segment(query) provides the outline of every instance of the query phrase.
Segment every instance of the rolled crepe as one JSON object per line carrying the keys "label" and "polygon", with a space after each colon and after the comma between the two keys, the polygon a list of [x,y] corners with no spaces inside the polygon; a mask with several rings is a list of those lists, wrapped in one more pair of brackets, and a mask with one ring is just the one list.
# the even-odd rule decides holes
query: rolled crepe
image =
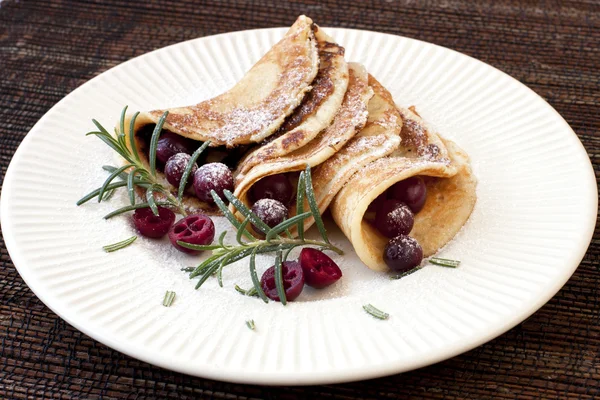
{"label": "rolled crepe", "polygon": [[[401,140],[400,135],[402,124],[402,115],[395,105],[391,95],[373,76],[368,75],[368,83],[374,93],[368,104],[368,118],[364,128],[339,151],[312,170],[312,179],[316,202],[322,215],[337,194],[351,177],[369,163],[390,154],[399,148]],[[303,224],[306,231],[314,222],[314,218],[307,218]],[[290,211],[291,216],[296,214],[295,204]],[[297,227],[292,227],[292,233],[296,233]],[[309,209],[307,204],[304,209]]]}
{"label": "rolled crepe", "polygon": [[[319,57],[311,19],[305,16],[300,16],[281,41],[276,44],[257,62],[235,86],[228,91],[216,97],[191,106],[168,109],[169,113],[163,129],[194,140],[202,142],[210,140],[212,146],[226,145],[230,147],[242,144],[257,143],[274,133],[301,102],[308,91],[319,69]],[[140,114],[136,122],[136,129],[149,124],[156,124],[166,110],[157,110]]]}
{"label": "rolled crepe", "polygon": [[336,153],[364,127],[368,117],[367,105],[374,92],[368,85],[368,74],[362,65],[355,63],[349,63],[349,83],[342,104],[331,125],[317,135],[317,137],[304,146],[286,155],[255,166],[246,174],[237,174],[235,178],[235,194],[245,205],[250,205],[249,198],[249,191],[253,184],[267,176],[283,173],[295,172],[303,170],[307,164],[313,167],[321,164]]}
{"label": "rolled crepe", "polygon": [[[309,17],[300,16],[281,41],[274,45],[246,74],[232,89],[214,98],[192,106],[169,109],[162,131],[168,131],[195,141],[198,148],[203,142],[211,140],[211,148],[218,146],[239,147],[220,152],[225,154],[239,152],[240,146],[250,143],[260,142],[277,131],[287,118],[301,103],[311,88],[319,69],[320,59],[314,32],[319,30]],[[343,57],[343,48],[335,48],[327,43],[332,40],[322,32],[318,34],[321,39],[322,57],[340,72],[334,76],[327,76],[335,80],[336,86],[333,97],[343,97],[347,84],[347,67]],[[165,111],[164,109],[140,113],[134,121],[135,143],[130,142],[128,133],[124,138],[128,147],[135,146],[144,164],[148,167],[148,137],[143,130],[156,124]],[[200,201],[189,188],[184,195],[183,202],[188,211],[193,212],[200,210],[208,214],[220,214],[216,206]],[[160,184],[175,194],[178,190],[167,182],[161,170],[156,174]],[[132,116],[130,114],[124,123],[128,132]],[[165,196],[156,192],[156,198],[160,200]],[[336,57],[336,53],[341,53],[341,62]],[[138,193],[143,194],[143,189],[139,189]]]}
{"label": "rolled crepe", "polygon": [[333,218],[353,246],[360,259],[371,269],[381,271],[389,270],[383,259],[384,249],[389,239],[380,234],[364,217],[369,205],[381,194],[396,183],[413,176],[423,176],[427,189],[427,198],[423,209],[415,215],[415,223],[410,235],[421,244],[425,258],[433,254],[451,240],[469,218],[476,201],[476,180],[471,169],[468,156],[453,142],[442,139],[417,115],[409,110],[400,109],[403,119],[400,147],[390,155],[371,162],[350,178],[334,199],[330,207]]}

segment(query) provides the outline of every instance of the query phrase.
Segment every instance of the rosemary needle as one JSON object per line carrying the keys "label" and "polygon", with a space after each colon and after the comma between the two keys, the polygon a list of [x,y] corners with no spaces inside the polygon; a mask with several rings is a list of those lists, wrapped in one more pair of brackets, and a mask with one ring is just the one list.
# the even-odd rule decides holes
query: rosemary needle
{"label": "rosemary needle", "polygon": [[429,259],[430,263],[441,266],[452,268],[456,268],[460,265],[460,261],[456,260],[441,258],[435,257],[433,257]]}
{"label": "rosemary needle", "polygon": [[175,298],[176,294],[174,291],[166,291],[163,301],[163,306],[168,307],[170,307],[172,304]]}
{"label": "rosemary needle", "polygon": [[114,194],[116,190],[117,189],[112,189],[104,192],[104,196],[102,197],[102,201],[106,201],[110,199]]}
{"label": "rosemary needle", "polygon": [[253,287],[247,290],[246,290],[242,288],[238,285],[236,284],[234,288],[235,288],[236,291],[243,295],[248,296],[254,297],[258,297],[258,294],[255,288]]}
{"label": "rosemary needle", "polygon": [[414,273],[423,268],[419,266],[405,272],[399,274],[393,275],[390,276],[390,279],[395,280],[397,280]]}
{"label": "rosemary needle", "polygon": [[113,252],[126,247],[133,243],[137,238],[137,236],[132,236],[132,237],[116,243],[104,246],[103,247],[104,251],[107,252]]}
{"label": "rosemary needle", "polygon": [[370,304],[366,304],[368,305],[363,305],[363,309],[368,313],[374,317],[379,319],[386,320],[389,318],[389,314],[378,309],[372,305]]}
{"label": "rosemary needle", "polygon": [[255,330],[255,325],[254,320],[247,320],[246,322],[246,326],[251,330]]}

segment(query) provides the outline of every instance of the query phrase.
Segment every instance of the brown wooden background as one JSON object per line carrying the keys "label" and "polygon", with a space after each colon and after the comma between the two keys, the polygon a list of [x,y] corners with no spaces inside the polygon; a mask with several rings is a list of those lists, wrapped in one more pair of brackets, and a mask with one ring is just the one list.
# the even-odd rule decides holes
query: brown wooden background
{"label": "brown wooden background", "polygon": [[[55,103],[79,85],[107,69],[142,53],[187,39],[236,30],[290,25],[301,12],[310,16],[321,25],[367,29],[408,36],[453,48],[498,67],[532,88],[560,112],[579,135],[593,162],[597,176],[600,171],[600,0],[563,1],[519,1],[421,0],[348,2],[343,0],[282,2],[278,1],[167,1],[89,0],[79,1],[6,0],[0,2],[0,170],[3,177],[15,149],[33,124]],[[337,399],[406,398],[443,399],[590,399],[600,397],[600,276],[599,271],[600,237],[597,230],[587,255],[567,285],[541,310],[505,335],[470,352],[433,366],[396,376],[348,384],[313,387],[272,388],[224,383],[178,374],[140,362],[103,346],[68,325],[40,302],[17,274],[2,242],[1,247],[0,288],[0,399],[102,399],[198,398],[231,399],[286,399],[319,398]]]}

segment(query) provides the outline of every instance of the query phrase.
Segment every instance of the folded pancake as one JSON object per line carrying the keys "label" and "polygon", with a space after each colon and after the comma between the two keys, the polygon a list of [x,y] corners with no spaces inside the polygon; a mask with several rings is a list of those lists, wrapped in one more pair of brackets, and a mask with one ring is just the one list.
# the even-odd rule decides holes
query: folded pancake
{"label": "folded pancake", "polygon": [[247,155],[238,168],[238,173],[245,174],[253,167],[261,163],[287,154],[305,145],[313,139],[322,131],[329,126],[341,106],[348,84],[349,77],[347,64],[344,58],[344,48],[335,43],[333,39],[327,35],[315,25],[315,35],[319,52],[319,71],[315,79],[311,84],[312,88],[306,95],[303,101],[287,119],[275,134],[270,136],[258,147]]}
{"label": "folded pancake", "polygon": [[235,194],[244,204],[251,205],[251,200],[248,195],[252,186],[261,179],[271,175],[301,171],[308,165],[314,167],[322,163],[335,154],[364,127],[368,117],[367,105],[374,92],[368,85],[368,75],[365,68],[361,65],[356,63],[349,63],[349,83],[341,106],[331,124],[306,145],[281,157],[256,165],[245,174],[239,173],[235,176]]}
{"label": "folded pancake", "polygon": [[451,240],[469,218],[476,201],[476,180],[471,169],[468,156],[453,142],[442,139],[422,121],[420,117],[409,110],[400,109],[403,119],[400,147],[390,155],[371,162],[350,178],[331,203],[330,210],[335,221],[352,244],[359,258],[371,269],[381,271],[389,270],[383,259],[384,249],[389,239],[380,234],[364,217],[372,202],[394,184],[413,176],[422,176],[427,187],[427,198],[423,209],[415,215],[414,227],[409,235],[415,238],[421,245],[425,258],[433,254]]}
{"label": "folded pancake", "polygon": [[[391,95],[373,76],[368,75],[368,83],[374,93],[368,104],[368,117],[365,127],[339,151],[323,163],[312,169],[312,179],[315,196],[321,215],[325,212],[336,195],[351,177],[369,163],[380,158],[388,155],[397,150],[401,143],[400,134],[402,126],[402,115],[395,105]],[[314,222],[313,218],[305,219],[304,226],[306,231]],[[291,216],[296,214],[295,204],[290,211]],[[296,234],[294,226],[291,233]],[[304,209],[309,209],[307,204]]]}
{"label": "folded pancake", "polygon": [[[163,132],[180,136],[187,142],[190,152],[201,146],[204,141],[211,140],[211,147],[203,157],[203,162],[222,162],[225,157],[232,161],[230,167],[236,167],[248,148],[245,144],[261,141],[276,131],[290,114],[295,110],[309,91],[319,69],[319,55],[314,33],[318,29],[308,17],[300,16],[281,41],[274,45],[247,73],[233,88],[217,97],[192,106],[170,109],[163,128]],[[130,143],[129,135],[125,136],[127,147],[135,146],[144,164],[148,166],[149,141],[152,130],[165,111],[164,109],[141,113],[137,116],[134,126],[134,143]],[[198,200],[192,190],[188,189],[184,195],[183,202],[190,212],[203,211],[209,214],[219,214],[218,207]],[[162,172],[163,165],[159,164],[158,179],[160,184],[174,193],[178,190],[168,183]],[[132,116],[130,114],[124,122],[128,132]],[[156,192],[156,196],[159,200],[164,196]],[[320,37],[325,38],[324,32]]]}
{"label": "folded pancake", "polygon": [[[260,142],[275,132],[300,103],[308,91],[319,69],[319,57],[311,19],[305,16],[300,16],[281,41],[276,44],[257,62],[235,86],[228,91],[216,97],[191,106],[170,109],[163,129],[194,140],[202,142],[210,140],[212,146],[232,146]],[[140,114],[136,122],[136,130],[147,124],[156,124],[166,110],[157,110]]]}

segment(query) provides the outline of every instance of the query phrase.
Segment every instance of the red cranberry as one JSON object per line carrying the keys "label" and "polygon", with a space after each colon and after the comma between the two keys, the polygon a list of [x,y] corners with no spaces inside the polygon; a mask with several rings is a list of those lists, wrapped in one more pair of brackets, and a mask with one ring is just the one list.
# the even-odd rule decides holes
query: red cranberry
{"label": "red cranberry", "polygon": [[318,289],[326,287],[334,283],[342,277],[342,272],[338,266],[329,256],[318,250],[306,247],[302,249],[299,258],[300,264],[304,273],[305,283],[310,286]]}
{"label": "red cranberry", "polygon": [[193,183],[196,195],[199,199],[210,204],[214,204],[214,201],[211,195],[211,191],[214,190],[224,200],[224,190],[228,190],[233,191],[234,186],[232,173],[226,165],[221,163],[209,163],[198,168],[194,175],[194,183]]}
{"label": "red cranberry", "polygon": [[375,225],[378,230],[386,237],[391,238],[401,235],[406,235],[412,230],[414,223],[414,217],[412,211],[406,204],[394,199],[388,199],[390,200],[385,200],[376,214]]}
{"label": "red cranberry", "polygon": [[186,138],[169,131],[164,131],[159,138],[157,144],[156,157],[163,164],[167,162],[169,158],[178,153],[185,153],[189,154],[193,153],[194,146],[190,140]]}
{"label": "red cranberry", "polygon": [[427,194],[427,188],[425,183],[421,177],[415,176],[396,183],[389,190],[391,197],[403,202],[408,205],[414,213],[418,213],[423,207],[425,203]]}
{"label": "red cranberry", "polygon": [[[282,272],[284,288],[287,301],[292,301],[300,295],[304,285],[304,276],[303,271],[299,263],[295,261],[287,261],[282,263]],[[269,298],[275,301],[280,301],[277,291],[275,281],[275,267],[273,266],[265,271],[261,278],[261,287],[267,296]]]}
{"label": "red cranberry", "polygon": [[388,267],[394,271],[402,273],[410,270],[420,265],[423,258],[423,250],[417,241],[412,237],[404,235],[401,235],[390,240],[384,250],[383,258]]}
{"label": "red cranberry", "polygon": [[[185,170],[188,165],[191,158],[190,154],[184,153],[178,153],[169,158],[165,166],[164,171],[167,181],[172,185],[178,188],[180,184],[181,179]],[[193,165],[190,176],[193,178],[194,174],[197,169],[197,165]],[[191,181],[188,177],[188,185]]]}
{"label": "red cranberry", "polygon": [[200,252],[185,248],[176,243],[177,241],[181,241],[192,244],[203,245],[210,245],[214,239],[215,233],[215,227],[212,220],[208,216],[201,214],[196,214],[183,218],[173,225],[169,232],[169,238],[174,247],[183,252],[193,254],[197,254]]}
{"label": "red cranberry", "polygon": [[136,209],[133,216],[134,225],[141,235],[152,238],[161,238],[169,232],[169,229],[175,220],[175,215],[171,210],[158,206],[159,216],[154,215],[150,208],[144,208]]}
{"label": "red cranberry", "polygon": [[276,174],[261,179],[252,186],[250,190],[250,199],[255,202],[261,199],[267,198],[276,200],[287,206],[293,201],[294,189],[288,178],[285,174]]}
{"label": "red cranberry", "polygon": [[[252,207],[251,211],[255,214],[267,225],[272,228],[284,221],[288,215],[288,209],[279,201],[271,199],[259,199]],[[252,225],[253,229],[257,232],[261,231]]]}

